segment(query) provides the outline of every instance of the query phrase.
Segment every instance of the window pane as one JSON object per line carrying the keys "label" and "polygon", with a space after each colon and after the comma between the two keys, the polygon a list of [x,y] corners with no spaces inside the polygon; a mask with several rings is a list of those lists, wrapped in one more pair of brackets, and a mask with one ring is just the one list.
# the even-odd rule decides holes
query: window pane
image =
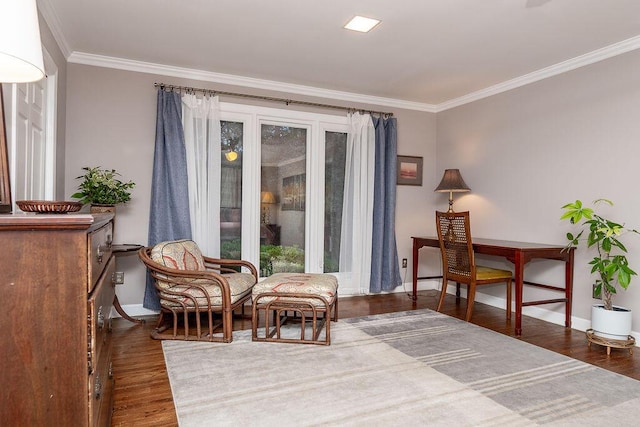
{"label": "window pane", "polygon": [[221,161],[220,218],[220,236],[221,258],[234,259],[241,259],[241,229],[242,207],[242,179],[243,123],[237,122],[221,121],[221,148],[222,152]]}
{"label": "window pane", "polygon": [[277,272],[305,272],[305,213],[306,175],[306,151],[307,129],[288,126],[262,124],[261,129],[261,191],[260,258],[260,275],[265,277]]}
{"label": "window pane", "polygon": [[340,246],[342,215],[345,171],[347,134],[338,132],[325,132],[325,202],[324,225],[324,273],[339,272]]}

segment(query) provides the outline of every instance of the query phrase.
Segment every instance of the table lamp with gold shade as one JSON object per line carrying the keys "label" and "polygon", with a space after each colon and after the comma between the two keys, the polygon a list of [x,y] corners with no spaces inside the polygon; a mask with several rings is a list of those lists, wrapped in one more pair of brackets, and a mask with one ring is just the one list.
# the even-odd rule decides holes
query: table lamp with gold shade
{"label": "table lamp with gold shade", "polygon": [[261,194],[261,199],[260,201],[262,205],[262,215],[261,222],[264,224],[270,224],[270,205],[276,203],[275,195],[270,191],[262,191]]}
{"label": "table lamp with gold shade", "polygon": [[440,183],[434,191],[437,192],[449,192],[449,207],[448,212],[450,213],[454,212],[453,209],[453,192],[467,192],[471,191],[464,181],[460,173],[459,169],[446,169]]}

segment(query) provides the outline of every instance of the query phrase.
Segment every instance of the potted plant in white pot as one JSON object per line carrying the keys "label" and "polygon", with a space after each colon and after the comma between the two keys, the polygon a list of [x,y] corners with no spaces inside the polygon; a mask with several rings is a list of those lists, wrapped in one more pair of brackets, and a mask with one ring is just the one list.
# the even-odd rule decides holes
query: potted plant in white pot
{"label": "potted plant in white pot", "polygon": [[[613,305],[613,295],[617,293],[617,288],[627,289],[633,276],[637,274],[629,265],[627,257],[627,248],[619,239],[627,233],[640,234],[637,230],[628,228],[623,224],[616,223],[598,214],[592,208],[584,207],[580,199],[563,206],[564,212],[560,219],[569,221],[573,224],[580,225],[581,229],[578,234],[567,233],[568,244],[566,248],[579,247],[582,242],[586,243],[587,248],[595,249],[594,257],[589,263],[591,267],[591,273],[597,275],[593,288],[594,294],[601,297],[603,303],[592,305],[592,326],[593,334],[602,338],[625,341],[629,339],[632,326],[632,314],[630,309]],[[605,199],[594,200],[594,205],[605,204],[612,206],[612,202]],[[586,231],[586,238],[582,237]]]}
{"label": "potted plant in white pot", "polygon": [[136,185],[132,181],[124,182],[119,179],[120,174],[114,169],[109,170],[98,167],[83,167],[85,174],[76,178],[81,180],[77,192],[70,197],[77,199],[84,204],[91,204],[91,209],[92,213],[107,212],[114,212],[115,205],[128,202],[131,198],[131,189]]}

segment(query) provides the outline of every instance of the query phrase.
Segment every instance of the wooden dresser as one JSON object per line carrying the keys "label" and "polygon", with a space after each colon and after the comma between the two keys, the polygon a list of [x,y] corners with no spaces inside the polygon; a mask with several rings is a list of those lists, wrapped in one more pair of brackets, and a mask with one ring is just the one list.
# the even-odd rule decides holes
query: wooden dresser
{"label": "wooden dresser", "polygon": [[9,426],[57,425],[62,426],[109,426],[113,404],[112,395],[114,382],[111,370],[111,309],[115,293],[113,279],[115,260],[111,250],[113,235],[113,214],[68,214],[56,215],[13,214],[0,217],[0,425]]}

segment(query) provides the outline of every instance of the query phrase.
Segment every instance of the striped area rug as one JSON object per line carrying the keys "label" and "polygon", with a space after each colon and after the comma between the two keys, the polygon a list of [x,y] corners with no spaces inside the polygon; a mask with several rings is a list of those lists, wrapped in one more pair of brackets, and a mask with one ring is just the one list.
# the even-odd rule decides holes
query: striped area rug
{"label": "striped area rug", "polygon": [[526,426],[544,425],[561,426],[594,426],[598,425],[635,426],[640,422],[640,382],[584,363],[430,310],[419,310],[341,320],[331,326],[332,344],[327,346],[251,342],[250,331],[236,331],[232,344],[219,344],[167,341],[162,343],[180,426]]}

